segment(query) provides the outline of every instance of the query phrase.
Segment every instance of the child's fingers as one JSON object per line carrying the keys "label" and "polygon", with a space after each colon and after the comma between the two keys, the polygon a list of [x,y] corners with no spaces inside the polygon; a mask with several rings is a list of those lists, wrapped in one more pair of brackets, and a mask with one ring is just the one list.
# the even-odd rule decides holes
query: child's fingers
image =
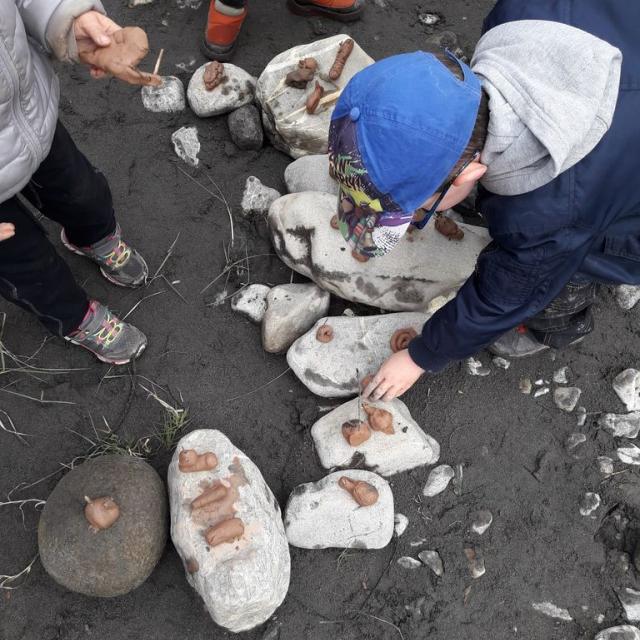
{"label": "child's fingers", "polygon": [[0,223],[0,241],[7,240],[15,235],[15,226],[11,223]]}

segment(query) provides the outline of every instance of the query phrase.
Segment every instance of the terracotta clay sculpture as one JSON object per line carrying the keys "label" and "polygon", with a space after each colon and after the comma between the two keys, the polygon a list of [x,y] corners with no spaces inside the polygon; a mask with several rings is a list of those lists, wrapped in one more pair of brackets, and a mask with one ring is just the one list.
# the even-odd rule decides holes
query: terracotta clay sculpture
{"label": "terracotta clay sculpture", "polygon": [[329,77],[333,82],[341,76],[347,61],[353,50],[354,46],[354,41],[351,39],[347,39],[340,44],[335,60],[329,72]]}
{"label": "terracotta clay sculpture", "polygon": [[207,506],[220,501],[226,497],[229,490],[227,487],[220,483],[215,483],[204,490],[202,494],[193,500],[191,503],[192,510],[201,509],[207,507]]}
{"label": "terracotta clay sculpture", "polygon": [[332,341],[334,336],[334,332],[332,327],[327,324],[322,324],[318,329],[316,333],[316,339],[323,343],[327,343]]}
{"label": "terracotta clay sculpture", "polygon": [[342,476],[339,480],[338,483],[342,488],[349,492],[357,503],[361,506],[371,506],[377,502],[379,495],[377,489],[369,483],[362,481],[356,481],[351,479],[346,476]]}
{"label": "terracotta clay sculpture", "polygon": [[314,77],[317,70],[317,61],[312,57],[301,59],[298,64],[298,68],[288,74],[285,79],[285,83],[289,86],[300,89],[305,89],[307,85]]}
{"label": "terracotta clay sculpture", "polygon": [[237,518],[231,518],[221,522],[214,526],[208,528],[204,534],[208,544],[213,547],[225,543],[233,542],[244,534],[244,525],[241,519]]}
{"label": "terracotta clay sculpture", "polygon": [[391,350],[395,353],[408,348],[410,342],[418,335],[415,329],[410,327],[396,330],[393,334],[390,341]]}
{"label": "terracotta clay sculpture", "polygon": [[306,109],[307,113],[311,114],[315,113],[319,105],[319,103],[324,94],[324,90],[321,84],[316,80],[315,90],[308,96],[306,104]]}
{"label": "terracotta clay sculpture", "polygon": [[158,86],[163,82],[160,76],[140,71],[137,67],[147,54],[149,50],[148,39],[146,33],[138,27],[126,27],[111,34],[111,43],[105,47],[100,47],[80,41],[78,45],[78,51],[79,59],[84,63],[97,68],[113,76],[130,84],[139,85],[151,85]]}
{"label": "terracotta clay sculpture", "polygon": [[194,558],[189,558],[186,562],[186,567],[185,565],[186,570],[189,574],[193,574],[199,571],[199,565],[198,561]]}
{"label": "terracotta clay sculpture", "polygon": [[212,61],[206,65],[203,78],[206,90],[211,91],[220,85],[224,81],[226,80],[224,65],[217,61]]}
{"label": "terracotta clay sculpture", "polygon": [[356,261],[364,263],[364,262],[368,262],[370,258],[366,256],[359,253],[354,250],[352,252],[352,256]]}
{"label": "terracotta clay sculpture", "polygon": [[330,225],[333,229],[338,230],[339,230],[339,223],[338,216],[336,215],[332,216],[332,217],[330,221]]}
{"label": "terracotta clay sculpture", "polygon": [[436,216],[435,225],[436,230],[450,240],[454,240],[461,241],[464,237],[464,231],[451,219],[444,216]]}
{"label": "terracotta clay sculpture", "polygon": [[368,417],[368,422],[371,429],[375,431],[379,431],[389,435],[396,433],[393,426],[393,416],[389,411],[371,406],[363,403],[362,407]]}
{"label": "terracotta clay sculpture", "polygon": [[114,500],[110,497],[102,497],[91,499],[85,495],[85,503],[84,514],[90,526],[90,530],[95,533],[110,528],[118,519],[120,515],[120,509]]}
{"label": "terracotta clay sculpture", "polygon": [[355,447],[368,440],[371,436],[371,434],[368,423],[360,420],[349,420],[342,425],[342,434],[343,436],[350,446]]}
{"label": "terracotta clay sculpture", "polygon": [[211,452],[207,452],[199,455],[195,450],[182,450],[179,455],[179,470],[184,473],[191,473],[212,470],[216,468],[218,464],[217,456]]}

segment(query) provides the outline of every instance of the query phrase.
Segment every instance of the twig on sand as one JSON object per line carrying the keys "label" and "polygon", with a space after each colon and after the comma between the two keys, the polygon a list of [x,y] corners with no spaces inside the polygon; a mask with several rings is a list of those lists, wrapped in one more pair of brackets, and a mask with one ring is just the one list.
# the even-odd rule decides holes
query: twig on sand
{"label": "twig on sand", "polygon": [[135,304],[121,319],[123,322],[127,317],[132,314],[139,305],[146,300],[153,297],[166,293],[166,290],[162,290],[148,295],[144,297]]}
{"label": "twig on sand", "polygon": [[161,277],[175,294],[181,298],[184,302],[188,304],[187,300],[170,281],[163,275],[161,275]]}
{"label": "twig on sand", "polygon": [[0,409],[0,413],[5,414],[8,425],[8,428],[0,418],[0,429],[15,436],[24,444],[28,446],[28,442],[23,437],[30,437],[30,434],[18,432],[13,421],[10,416],[6,411]]}
{"label": "twig on sand", "polygon": [[164,48],[161,48],[153,71],[153,75],[157,75],[160,67],[164,52]]}
{"label": "twig on sand", "polygon": [[175,247],[180,236],[180,232],[179,231],[175,238],[170,246],[164,258],[154,274],[148,282],[147,286],[153,282],[160,274],[166,263],[171,256]]}
{"label": "twig on sand", "polygon": [[250,391],[234,397],[227,399],[226,402],[230,402],[247,396],[255,393],[265,388],[288,373],[292,369],[288,366],[287,369],[277,376],[266,383]]}
{"label": "twig on sand", "polygon": [[19,511],[20,509],[23,525],[25,527],[24,507],[29,504],[33,504],[34,509],[39,510],[46,504],[46,500],[36,499],[30,498],[32,499],[17,500],[13,500],[9,499],[6,501],[0,503],[0,507],[7,506],[15,505],[19,505]]}
{"label": "twig on sand", "polygon": [[276,255],[272,253],[265,254],[258,254],[246,257],[238,260],[230,264],[227,264],[221,273],[213,280],[206,285],[200,292],[201,294],[206,291],[221,278],[232,270],[232,268],[246,261],[248,263],[249,260],[261,257],[272,257]]}
{"label": "twig on sand", "polygon": [[41,396],[39,398],[7,389],[6,387],[1,387],[0,391],[14,395],[43,404],[55,404],[76,405],[77,403],[71,401],[55,400],[48,400],[44,398],[44,391],[41,391]]}
{"label": "twig on sand", "polygon": [[37,553],[36,555],[27,566],[21,571],[17,574],[13,575],[4,575],[0,574],[0,589],[7,590],[7,591],[14,590],[21,586],[21,584],[15,585],[13,584],[21,578],[27,576],[30,572],[32,568],[39,556]]}

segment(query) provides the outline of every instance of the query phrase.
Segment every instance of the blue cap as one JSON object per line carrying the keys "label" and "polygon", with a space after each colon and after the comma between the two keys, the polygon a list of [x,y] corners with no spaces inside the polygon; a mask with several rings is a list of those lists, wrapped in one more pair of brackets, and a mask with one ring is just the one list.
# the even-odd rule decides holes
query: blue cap
{"label": "blue cap", "polygon": [[[357,234],[367,233],[365,256],[383,255],[392,248],[406,230],[415,212],[432,195],[449,175],[466,148],[474,128],[481,99],[481,83],[468,66],[451,54],[446,52],[461,68],[463,79],[459,79],[432,54],[421,51],[394,56],[380,61],[357,73],[346,86],[333,112],[329,138],[329,151],[332,172],[341,185],[340,203],[346,205],[347,215],[340,216],[342,232],[353,245]],[[354,218],[362,207],[365,211],[359,221]],[[363,249],[361,237],[357,250]]]}

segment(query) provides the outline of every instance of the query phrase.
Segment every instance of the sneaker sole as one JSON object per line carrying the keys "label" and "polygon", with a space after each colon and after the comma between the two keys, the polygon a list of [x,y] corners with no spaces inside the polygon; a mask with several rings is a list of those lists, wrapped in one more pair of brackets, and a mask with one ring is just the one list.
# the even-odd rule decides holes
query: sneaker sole
{"label": "sneaker sole", "polygon": [[[111,276],[100,266],[100,271],[104,278],[113,284],[120,287],[127,288],[137,288],[141,286],[146,282],[148,274],[148,267],[143,279],[135,283],[127,284],[118,281]],[[65,248],[72,253],[87,258],[96,264],[94,260],[79,249],[69,243],[64,234],[64,231],[61,231],[60,239]],[[146,263],[143,258],[144,265],[147,266]]]}
{"label": "sneaker sole", "polygon": [[204,37],[201,41],[200,46],[201,51],[207,59],[222,62],[228,62],[233,58],[237,45],[237,40],[233,42],[233,44],[227,47],[220,47],[210,44]]}
{"label": "sneaker sole", "polygon": [[138,359],[146,349],[147,344],[146,342],[140,347],[136,353],[125,360],[119,360],[109,359],[96,353],[96,352],[81,343],[75,342],[72,339],[65,336],[64,339],[72,344],[83,348],[91,353],[95,357],[102,362],[110,365],[117,366],[128,364],[133,360]]}
{"label": "sneaker sole", "polygon": [[343,10],[326,8],[296,0],[287,0],[287,7],[293,14],[309,17],[316,16],[325,17],[342,22],[352,22],[358,20],[363,14],[365,7],[364,3],[360,6],[354,9]]}

